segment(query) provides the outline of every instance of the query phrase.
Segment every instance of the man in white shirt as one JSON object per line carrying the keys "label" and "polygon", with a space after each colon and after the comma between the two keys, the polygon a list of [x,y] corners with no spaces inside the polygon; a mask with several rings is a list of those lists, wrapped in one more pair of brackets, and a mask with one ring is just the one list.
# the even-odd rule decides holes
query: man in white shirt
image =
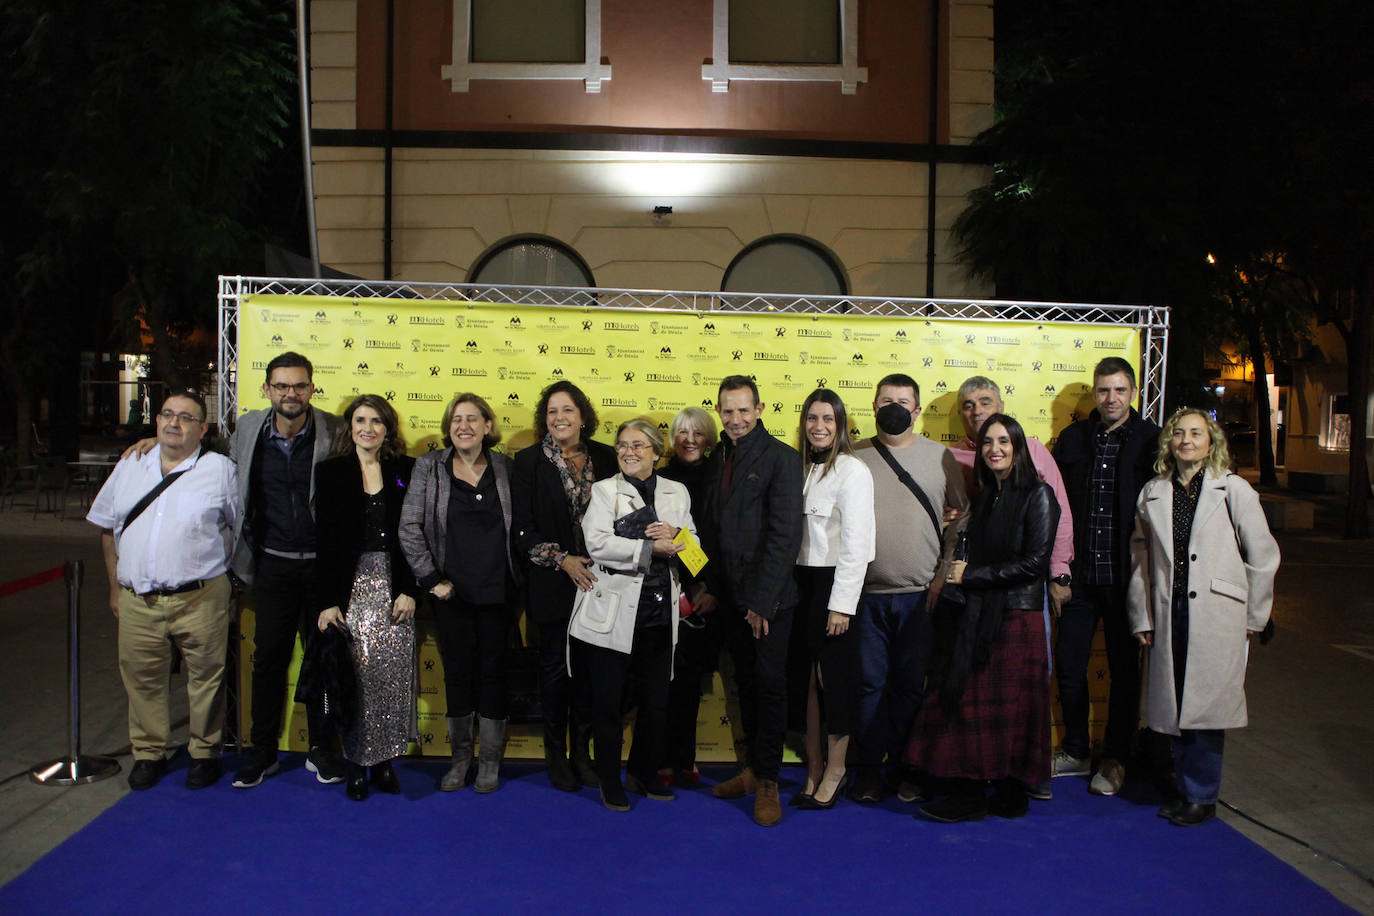
{"label": "man in white shirt", "polygon": [[177,645],[185,663],[189,704],[189,753],[192,759],[185,783],[189,789],[211,786],[221,775],[218,760],[225,714],[221,687],[226,663],[230,585],[226,574],[236,516],[237,477],[233,463],[226,456],[200,450],[207,420],[206,402],[195,392],[183,391],[167,396],[156,419],[157,443],[144,461],[129,456],[119,462],[92,504],[86,519],[99,527],[110,588],[109,607],[118,619],[118,662],[129,700],[129,728],[134,764],[128,779],[132,790],[150,789],[166,771],[165,752],[169,736],[168,687],[171,659],[169,640]]}

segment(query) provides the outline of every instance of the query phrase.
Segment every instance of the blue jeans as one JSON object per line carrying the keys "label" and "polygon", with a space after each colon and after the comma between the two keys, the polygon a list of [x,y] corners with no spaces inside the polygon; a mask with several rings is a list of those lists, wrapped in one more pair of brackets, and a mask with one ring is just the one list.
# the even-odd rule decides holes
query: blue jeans
{"label": "blue jeans", "polygon": [[861,596],[857,618],[861,672],[857,745],[859,765],[869,770],[879,768],[885,755],[892,766],[900,764],[908,735],[924,695],[924,681],[932,643],[932,618],[925,611],[925,591],[898,594],[865,594]]}
{"label": "blue jeans", "polygon": [[1180,735],[1171,738],[1176,773],[1180,789],[1187,802],[1195,804],[1215,804],[1218,798],[1221,780],[1225,731],[1218,730],[1182,730]]}

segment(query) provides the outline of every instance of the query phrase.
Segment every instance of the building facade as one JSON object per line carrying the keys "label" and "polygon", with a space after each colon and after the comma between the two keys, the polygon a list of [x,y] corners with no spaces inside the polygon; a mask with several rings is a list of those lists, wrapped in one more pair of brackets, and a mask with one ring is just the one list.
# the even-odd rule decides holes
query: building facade
{"label": "building facade", "polygon": [[993,4],[941,0],[316,0],[309,5],[312,161],[321,262],[368,279],[961,298],[991,296],[991,286],[969,279],[958,263],[949,230],[971,190],[987,182],[991,169],[969,150],[970,139],[992,122]]}

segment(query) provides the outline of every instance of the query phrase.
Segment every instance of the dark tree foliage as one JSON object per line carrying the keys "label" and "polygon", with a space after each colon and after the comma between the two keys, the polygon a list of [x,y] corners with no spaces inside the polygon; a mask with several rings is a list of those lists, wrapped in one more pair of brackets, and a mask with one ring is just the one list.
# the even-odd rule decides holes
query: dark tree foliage
{"label": "dark tree foliage", "polygon": [[[1374,72],[1368,38],[1374,31],[1374,6],[1362,0],[1224,0],[1202,4],[1168,0],[998,0],[997,123],[976,140],[995,164],[993,181],[978,191],[955,227],[966,264],[975,275],[992,278],[1001,297],[1170,305],[1174,315],[1169,371],[1170,401],[1199,403],[1203,346],[1229,334],[1255,359],[1258,378],[1268,358],[1282,357],[1309,315],[1336,324],[1346,342],[1353,404],[1368,398],[1374,204]],[[1364,456],[1364,411],[1355,410],[1361,430],[1352,429],[1348,536],[1367,536],[1368,471]],[[1272,476],[1272,454],[1262,457]]]}
{"label": "dark tree foliage", "polygon": [[0,47],[8,64],[0,101],[12,131],[0,157],[8,199],[0,231],[0,284],[4,284],[4,381],[24,414],[36,395],[75,400],[75,354],[81,347],[142,352],[141,340],[151,340],[154,379],[191,382],[190,368],[204,368],[207,352],[189,343],[215,339],[216,274],[251,271],[261,260],[262,242],[290,231],[292,199],[261,207],[268,170],[294,143],[295,76],[293,3],[276,0],[142,0],[10,0],[0,13]]}

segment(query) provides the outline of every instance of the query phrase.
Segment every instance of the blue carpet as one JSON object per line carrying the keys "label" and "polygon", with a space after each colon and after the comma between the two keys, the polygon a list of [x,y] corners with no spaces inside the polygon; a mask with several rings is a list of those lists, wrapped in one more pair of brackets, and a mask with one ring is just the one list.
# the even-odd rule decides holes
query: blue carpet
{"label": "blue carpet", "polygon": [[[1337,899],[1218,820],[1194,829],[1175,828],[1155,816],[1156,803],[1090,797],[1082,779],[1056,779],[1054,801],[1032,804],[1027,818],[945,826],[912,818],[913,808],[892,800],[872,809],[843,800],[832,812],[804,812],[786,807],[782,825],[766,830],[751,823],[752,799],[717,801],[705,790],[681,791],[673,804],[633,797],[629,815],[605,810],[594,790],[558,793],[532,765],[508,765],[499,792],[442,794],[432,786],[444,763],[411,761],[397,767],[405,794],[351,802],[339,786],[320,786],[295,755],[282,758],[287,770],[252,790],[235,790],[228,779],[194,794],[182,786],[187,758],[179,754],[166,778],[151,791],[130,794],[0,891],[0,914],[184,911],[195,913],[350,913],[400,909],[419,912],[726,913],[817,912],[836,905],[858,913],[937,911],[961,913],[1041,910],[1060,913],[1349,912]],[[798,769],[784,771],[783,800],[797,790]]]}

